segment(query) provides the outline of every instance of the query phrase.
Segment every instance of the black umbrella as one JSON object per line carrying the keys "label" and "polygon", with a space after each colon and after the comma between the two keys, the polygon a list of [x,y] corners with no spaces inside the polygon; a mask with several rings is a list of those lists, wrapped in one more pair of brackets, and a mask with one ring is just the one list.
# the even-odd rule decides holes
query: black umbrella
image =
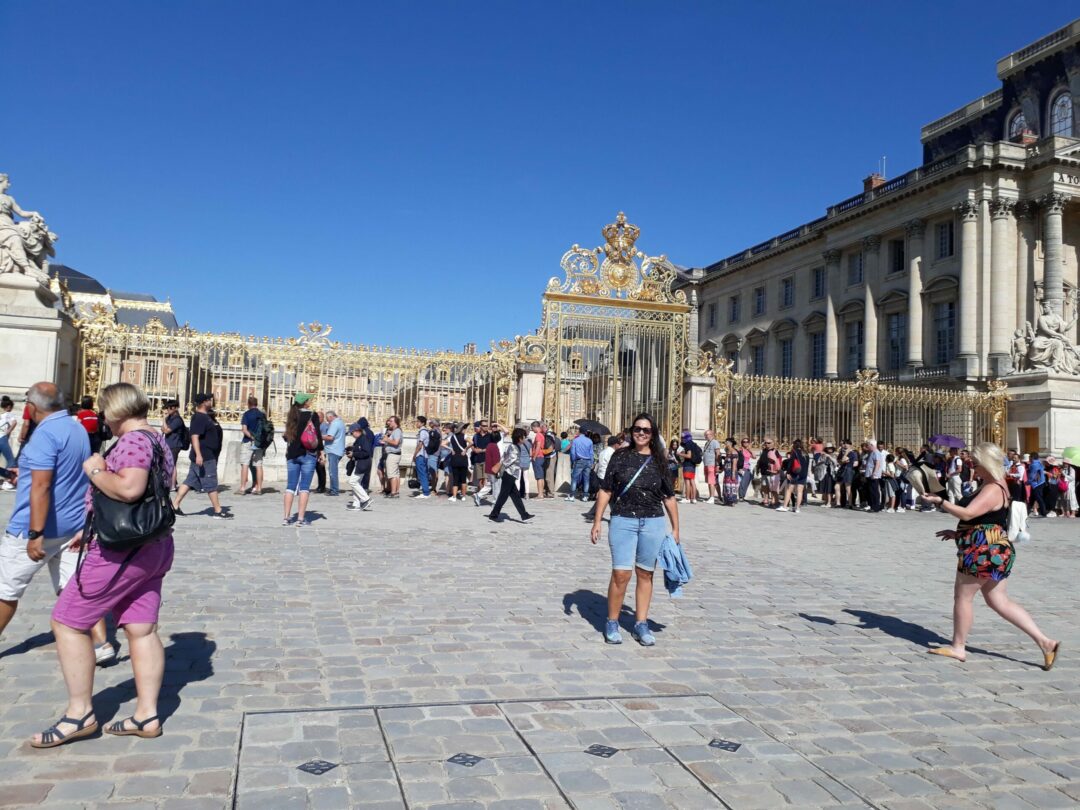
{"label": "black umbrella", "polygon": [[612,435],[609,428],[596,420],[586,419],[583,418],[575,420],[575,424],[579,426],[583,431],[595,433],[601,436]]}

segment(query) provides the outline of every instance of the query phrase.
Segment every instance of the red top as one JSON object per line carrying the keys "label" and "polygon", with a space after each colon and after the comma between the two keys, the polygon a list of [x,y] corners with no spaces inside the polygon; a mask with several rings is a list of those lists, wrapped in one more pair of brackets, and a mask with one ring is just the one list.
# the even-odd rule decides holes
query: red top
{"label": "red top", "polygon": [[501,460],[501,451],[498,443],[493,441],[488,443],[485,449],[485,472],[489,474],[494,474],[494,467],[499,464]]}
{"label": "red top", "polygon": [[93,435],[97,433],[99,428],[99,423],[98,416],[94,411],[85,409],[77,411],[76,418],[82,425],[89,435]]}

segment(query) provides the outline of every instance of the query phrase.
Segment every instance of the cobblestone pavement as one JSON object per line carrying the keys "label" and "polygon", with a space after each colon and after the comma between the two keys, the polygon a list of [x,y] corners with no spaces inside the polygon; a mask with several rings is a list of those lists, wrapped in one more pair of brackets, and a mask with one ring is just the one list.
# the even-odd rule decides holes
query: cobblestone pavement
{"label": "cobblestone pavement", "polygon": [[[1010,588],[1050,635],[1064,639],[1061,664],[1045,674],[1035,644],[979,604],[967,665],[924,654],[950,630],[953,553],[932,532],[951,524],[943,515],[867,515],[808,507],[799,515],[701,505],[683,507],[684,537],[696,577],[680,601],[658,593],[652,613],[658,646],[605,645],[600,637],[609,557],[605,546],[590,546],[581,506],[559,500],[535,504],[535,525],[490,524],[473,505],[379,500],[371,513],[345,512],[345,498],[312,497],[321,514],[310,529],[280,527],[280,495],[242,498],[224,494],[237,519],[225,524],[201,514],[179,519],[177,562],[166,583],[161,632],[167,651],[164,736],[156,740],[98,737],[49,751],[32,751],[25,739],[57,718],[65,697],[48,627],[48,577],[38,576],[0,645],[0,806],[147,808],[493,808],[813,807],[948,808],[1075,807],[1080,801],[1080,685],[1076,673],[1080,521],[1034,520],[1035,541],[1021,548]],[[95,706],[102,724],[130,713],[134,691],[124,649],[120,664],[98,671]],[[321,776],[296,770],[314,758],[336,764]],[[472,765],[446,762],[455,753],[481,757]],[[618,750],[606,757],[584,752],[597,743]]]}

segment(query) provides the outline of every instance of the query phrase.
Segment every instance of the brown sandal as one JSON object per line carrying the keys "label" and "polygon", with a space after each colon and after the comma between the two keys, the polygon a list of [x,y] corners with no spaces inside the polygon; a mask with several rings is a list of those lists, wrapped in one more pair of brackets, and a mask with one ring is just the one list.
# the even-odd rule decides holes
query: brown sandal
{"label": "brown sandal", "polygon": [[[92,709],[85,717],[79,720],[63,716],[50,728],[42,732],[40,742],[30,741],[30,745],[34,748],[42,749],[56,747],[93,734],[98,730],[98,724],[96,720],[90,724],[86,723],[94,714]],[[76,730],[66,735],[59,731],[58,726],[62,723],[67,723],[76,726]]]}
{"label": "brown sandal", "polygon": [[1060,649],[1061,644],[1059,641],[1050,652],[1044,652],[1044,664],[1042,668],[1045,671],[1050,671],[1053,667],[1056,661],[1057,656]]}
{"label": "brown sandal", "polygon": [[966,656],[962,658],[956,655],[950,647],[941,647],[937,648],[934,648],[927,650],[928,653],[938,655],[956,660],[961,663],[966,662]]}
{"label": "brown sandal", "polygon": [[[158,728],[152,731],[146,731],[145,726],[154,721],[159,719],[156,714],[142,721],[138,721],[132,716],[123,720],[115,722],[106,728],[106,733],[116,736],[135,736],[148,739],[158,737],[162,735],[160,720]],[[129,721],[134,725],[136,729],[129,729],[124,726]]]}

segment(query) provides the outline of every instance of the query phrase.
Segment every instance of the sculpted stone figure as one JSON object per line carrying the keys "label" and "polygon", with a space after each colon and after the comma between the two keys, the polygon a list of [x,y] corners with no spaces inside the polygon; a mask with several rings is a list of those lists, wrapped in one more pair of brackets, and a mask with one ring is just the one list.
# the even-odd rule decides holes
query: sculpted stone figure
{"label": "sculpted stone figure", "polygon": [[[48,283],[48,257],[55,255],[52,244],[58,237],[48,229],[42,216],[37,211],[24,211],[7,192],[10,185],[9,175],[0,173],[0,273],[19,273],[29,276],[44,285]],[[14,218],[16,215],[25,220],[16,224]]]}
{"label": "sculpted stone figure", "polygon": [[1028,323],[1026,362],[1032,368],[1046,368],[1059,372],[1080,375],[1080,348],[1073,344],[1068,334],[1078,322],[1075,314],[1068,323],[1054,311],[1051,302],[1043,301],[1041,305],[1041,313],[1038,317],[1034,329]]}

